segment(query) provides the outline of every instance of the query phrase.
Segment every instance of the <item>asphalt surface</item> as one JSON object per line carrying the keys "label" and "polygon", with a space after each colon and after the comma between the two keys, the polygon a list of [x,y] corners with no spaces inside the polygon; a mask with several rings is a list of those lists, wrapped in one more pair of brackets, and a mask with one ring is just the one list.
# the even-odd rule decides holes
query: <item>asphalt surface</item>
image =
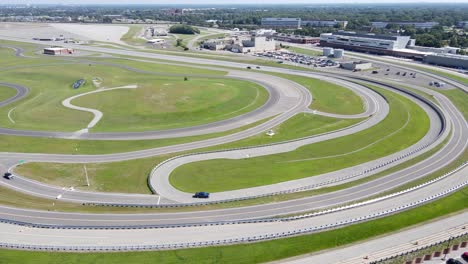
{"label": "asphalt surface", "polygon": [[[433,92],[443,111],[446,121],[452,126],[450,139],[446,145],[434,155],[422,162],[403,170],[364,184],[336,192],[284,202],[239,208],[198,212],[147,214],[86,214],[49,212],[0,207],[0,218],[37,223],[41,222],[60,225],[131,225],[138,226],[144,224],[204,223],[214,221],[246,219],[300,212],[343,203],[353,200],[360,199],[405,183],[428,174],[450,163],[464,151],[468,142],[468,134],[466,121],[461,114],[447,98],[437,92]],[[291,222],[279,222],[259,224],[242,224],[139,230],[57,230],[29,228],[0,223],[0,231],[5,237],[4,241],[9,243],[71,245],[87,246],[98,245],[124,245],[159,244],[208,241],[220,239],[232,239],[298,230],[306,227],[317,226],[339,221],[345,221],[374,213],[381,212],[416,201],[447,189],[466,181],[468,172],[466,168],[451,176],[428,186],[395,198],[344,211]],[[246,65],[227,62],[187,58],[157,54],[160,59],[184,60],[189,62],[234,67],[242,67]],[[62,160],[66,162],[84,162],[91,156],[74,155],[74,160],[67,156],[56,155],[30,154],[31,158],[46,161],[53,159]],[[119,51],[99,48],[79,46],[79,48],[92,49],[96,51],[138,56],[151,57],[151,54],[128,51]],[[5,160],[4,166],[24,154],[13,153],[0,154],[0,160]],[[262,67],[262,70],[273,72],[285,72],[295,74],[307,74],[299,71]],[[136,159],[135,152],[118,154],[120,159]],[[73,195],[74,191],[68,191],[64,195]],[[2,179],[2,184],[9,184],[15,181],[8,182]],[[305,107],[300,107],[303,112]],[[19,178],[14,180],[19,183]],[[424,107],[424,103],[418,103]]]}

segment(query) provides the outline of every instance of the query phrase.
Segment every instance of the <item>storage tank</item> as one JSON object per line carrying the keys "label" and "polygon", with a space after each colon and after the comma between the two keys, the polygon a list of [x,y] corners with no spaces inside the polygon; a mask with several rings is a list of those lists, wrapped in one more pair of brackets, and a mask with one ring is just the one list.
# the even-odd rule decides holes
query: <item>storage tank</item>
{"label": "storage tank", "polygon": [[328,47],[324,47],[323,50],[323,56],[328,56],[326,57],[333,55],[334,51],[333,48]]}
{"label": "storage tank", "polygon": [[335,49],[333,52],[334,57],[337,58],[342,58],[344,55],[344,50],[342,49]]}

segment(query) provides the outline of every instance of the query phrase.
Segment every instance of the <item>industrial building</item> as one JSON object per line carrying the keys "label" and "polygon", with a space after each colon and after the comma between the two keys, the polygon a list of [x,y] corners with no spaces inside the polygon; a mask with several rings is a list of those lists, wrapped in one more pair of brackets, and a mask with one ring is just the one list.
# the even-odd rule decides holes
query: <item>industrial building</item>
{"label": "industrial building", "polygon": [[437,65],[442,66],[452,67],[459,68],[468,69],[468,56],[459,55],[447,54],[432,54],[424,57],[424,59],[423,59],[425,63]]}
{"label": "industrial building", "polygon": [[74,52],[74,50],[72,49],[60,47],[52,47],[50,48],[44,48],[43,53],[43,54],[50,55],[64,55],[73,54]]}
{"label": "industrial building", "polygon": [[359,34],[352,32],[339,31],[335,33],[325,33],[320,35],[320,45],[324,47],[340,48],[342,49],[362,52],[385,55],[397,56],[418,59],[422,59],[427,53],[415,50],[408,49],[407,46],[414,46],[415,41],[408,36],[393,36],[369,34]]}
{"label": "industrial building", "polygon": [[274,39],[265,37],[252,37],[249,39],[238,41],[237,41],[232,45],[231,50],[233,52],[241,53],[260,52],[272,51],[276,50],[276,42]]}
{"label": "industrial building", "polygon": [[379,22],[375,21],[377,22],[371,22],[373,28],[385,28],[389,25],[409,26],[412,26],[416,28],[417,29],[430,29],[440,24],[437,22],[402,22],[404,21],[396,22]]}
{"label": "industrial building", "polygon": [[343,28],[346,28],[348,24],[348,21],[327,20],[305,20],[301,22],[302,27],[303,26],[318,27],[332,27],[339,26]]}
{"label": "industrial building", "polygon": [[262,18],[261,23],[262,27],[269,28],[282,28],[299,29],[301,26],[301,18]]}
{"label": "industrial building", "polygon": [[275,35],[274,36],[275,40],[280,41],[293,43],[302,44],[315,44],[320,43],[320,38],[316,37],[313,37],[296,35],[280,33]]}

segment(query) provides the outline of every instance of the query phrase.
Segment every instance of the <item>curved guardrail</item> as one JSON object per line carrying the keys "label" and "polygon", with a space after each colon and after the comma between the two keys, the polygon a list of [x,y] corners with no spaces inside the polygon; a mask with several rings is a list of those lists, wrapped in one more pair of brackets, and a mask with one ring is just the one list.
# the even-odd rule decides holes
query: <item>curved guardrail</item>
{"label": "curved guardrail", "polygon": [[349,205],[333,208],[312,213],[289,217],[267,218],[242,220],[230,221],[219,221],[215,222],[193,223],[179,224],[149,225],[127,226],[84,226],[62,225],[42,224],[30,223],[6,219],[0,219],[0,222],[38,228],[67,229],[129,229],[160,228],[175,228],[182,227],[205,226],[240,224],[244,224],[272,222],[291,221],[315,217],[318,216],[333,213],[350,209],[370,204],[388,199],[417,190],[441,180],[457,172],[468,165],[468,162],[464,162],[462,165],[451,171],[443,175],[432,180],[402,191],[373,199]]}
{"label": "curved guardrail", "polygon": [[[423,199],[391,209],[363,216],[329,224],[299,229],[292,231],[273,233],[263,235],[246,237],[231,239],[181,243],[127,246],[129,245],[115,246],[53,246],[22,244],[15,244],[0,242],[0,248],[5,248],[27,250],[54,251],[132,251],[155,250],[163,250],[215,246],[244,243],[250,243],[287,237],[315,233],[338,228],[348,225],[367,221],[395,214],[427,203],[443,197],[452,193],[468,185],[468,180],[447,190]],[[275,221],[282,221],[276,218]],[[117,228],[107,228],[110,229],[119,229]]]}

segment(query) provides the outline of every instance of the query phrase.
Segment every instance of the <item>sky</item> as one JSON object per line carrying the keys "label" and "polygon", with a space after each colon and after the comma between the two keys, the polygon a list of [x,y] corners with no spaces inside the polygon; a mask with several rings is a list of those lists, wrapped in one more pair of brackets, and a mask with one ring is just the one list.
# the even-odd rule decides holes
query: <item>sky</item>
{"label": "sky", "polygon": [[238,0],[234,1],[230,0],[197,0],[199,1],[191,0],[82,0],[78,1],[74,0],[0,0],[0,4],[193,4],[216,4],[220,5],[224,4],[229,5],[234,4],[294,4],[298,3],[305,4],[328,3],[328,4],[337,3],[374,3],[372,4],[381,3],[439,3],[443,2],[460,3],[468,3],[468,0]]}

